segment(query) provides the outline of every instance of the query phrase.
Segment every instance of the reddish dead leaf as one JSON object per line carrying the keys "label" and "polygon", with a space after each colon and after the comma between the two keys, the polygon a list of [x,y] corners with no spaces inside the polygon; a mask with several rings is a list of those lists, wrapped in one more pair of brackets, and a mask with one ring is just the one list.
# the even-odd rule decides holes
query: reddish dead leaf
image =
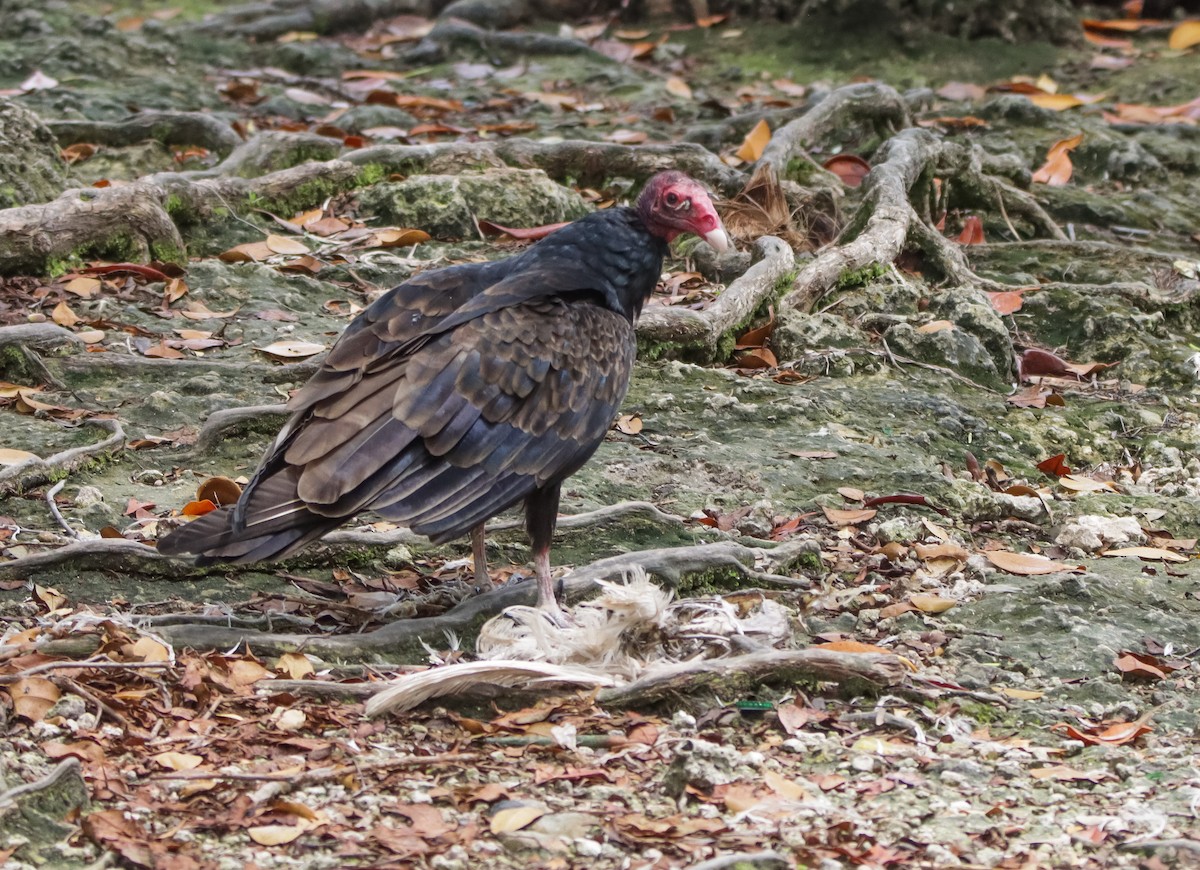
{"label": "reddish dead leaf", "polygon": [[741,368],[754,369],[777,368],[778,362],[772,351],[764,347],[743,351],[736,358],[736,365]]}
{"label": "reddish dead leaf", "polygon": [[846,186],[852,188],[858,188],[871,170],[870,164],[858,155],[842,154],[832,157],[824,162],[823,167],[837,175]]}
{"label": "reddish dead leaf", "polygon": [[206,499],[189,502],[181,510],[182,516],[200,516],[217,509],[217,506],[211,501]]}
{"label": "reddish dead leaf", "polygon": [[1037,468],[1048,475],[1059,476],[1070,474],[1072,469],[1065,464],[1065,454],[1057,454],[1038,463]]}
{"label": "reddish dead leaf", "polygon": [[[114,263],[112,264],[98,264],[80,270],[82,274],[93,275],[128,274],[133,274],[149,282],[167,282],[170,277],[163,270],[146,265],[133,263]],[[181,269],[172,267],[177,274],[172,277],[178,277],[183,273]]]}
{"label": "reddish dead leaf", "polygon": [[1084,730],[1062,723],[1051,726],[1053,730],[1063,731],[1070,738],[1084,743],[1088,745],[1121,745],[1131,742],[1143,734],[1153,730],[1147,723],[1150,714],[1132,722],[1126,723],[1117,723],[1103,728],[1095,727]]}
{"label": "reddish dead leaf", "polygon": [[390,229],[376,231],[374,235],[382,247],[407,247],[430,240],[430,236],[427,232],[417,229]]}
{"label": "reddish dead leaf", "polygon": [[1050,147],[1045,164],[1034,173],[1032,180],[1036,183],[1042,183],[1051,186],[1064,186],[1069,182],[1073,172],[1073,166],[1068,155],[1085,139],[1082,132],[1072,137],[1057,141]]}
{"label": "reddish dead leaf", "polygon": [[150,868],[158,866],[157,858],[151,844],[149,835],[132,820],[127,818],[121,809],[92,812],[84,818],[81,826],[84,833],[93,843],[105,849],[115,851],[122,860],[137,868]]}
{"label": "reddish dead leaf", "polygon": [[962,230],[956,240],[959,244],[968,245],[976,245],[983,244],[985,240],[984,232],[982,222],[978,216],[970,215],[964,221]]}
{"label": "reddish dead leaf", "polygon": [[948,511],[932,503],[924,495],[909,493],[894,494],[874,497],[864,501],[864,507],[871,508],[886,504],[904,504],[908,505],[926,507],[944,516],[948,515]]}
{"label": "reddish dead leaf", "polygon": [[994,309],[1001,315],[1011,314],[1020,310],[1023,304],[1023,295],[1024,289],[1010,291],[986,292],[987,296]]}
{"label": "reddish dead leaf", "polygon": [[490,221],[480,219],[478,223],[480,230],[486,235],[507,235],[516,240],[523,241],[534,241],[542,239],[562,227],[567,226],[569,222],[562,222],[530,228],[513,228],[500,225]]}
{"label": "reddish dead leaf", "polygon": [[11,698],[13,713],[34,723],[41,721],[45,714],[59,699],[60,691],[50,680],[39,677],[25,677],[17,680],[3,688]]}
{"label": "reddish dead leaf", "polygon": [[76,143],[61,150],[60,154],[63,160],[69,164],[74,164],[85,160],[95,155],[99,149],[97,145],[86,143]]}
{"label": "reddish dead leaf", "polygon": [[1159,666],[1155,657],[1149,655],[1124,652],[1117,657],[1114,663],[1117,669],[1127,678],[1156,681],[1164,679],[1167,673]]}

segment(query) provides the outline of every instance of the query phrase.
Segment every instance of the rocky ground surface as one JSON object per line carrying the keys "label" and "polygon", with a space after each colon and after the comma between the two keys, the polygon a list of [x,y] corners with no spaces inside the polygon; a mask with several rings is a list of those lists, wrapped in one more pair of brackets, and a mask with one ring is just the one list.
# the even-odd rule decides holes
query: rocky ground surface
{"label": "rocky ground surface", "polygon": [[[497,24],[514,42],[420,15],[383,18],[364,33],[318,34],[299,24],[247,39],[223,6],[150,11],[18,2],[0,29],[0,322],[27,330],[0,338],[0,711],[0,855],[12,866],[263,867],[722,867],[736,854],[760,867],[1164,867],[1200,862],[1195,541],[1200,532],[1198,430],[1200,239],[1197,52],[1171,23],[1093,28],[1076,44],[961,42],[931,33],[917,45],[738,20]],[[406,713],[364,717],[364,688],[421,666],[470,660],[479,622],[519,596],[529,553],[519,528],[498,523],[488,537],[493,573],[519,590],[457,622],[442,615],[469,595],[466,542],[437,547],[371,520],[283,565],[202,570],[156,558],[149,545],[201,496],[206,480],[249,476],[282,418],[270,409],[225,418],[215,412],[283,403],[354,314],[379,293],[422,268],[507,255],[529,241],[488,227],[536,228],[621,200],[683,141],[705,180],[743,210],[725,213],[740,251],[719,259],[692,244],[677,247],[647,320],[718,311],[758,258],[771,276],[747,310],[695,342],[644,325],[640,360],[622,416],[594,459],[564,487],[564,523],[552,557],[573,590],[641,563],[686,606],[652,614],[638,636],[662,658],[725,657],[728,672],[633,695],[531,691],[442,700]],[[813,280],[830,254],[873,236],[883,176],[909,145],[936,154],[901,188],[917,215],[895,248]],[[758,119],[773,133],[849,96],[865,100],[783,155],[774,206],[748,209],[738,189],[764,154]],[[770,647],[863,657],[876,679],[748,659]],[[416,616],[424,627],[403,643],[381,632]]]}

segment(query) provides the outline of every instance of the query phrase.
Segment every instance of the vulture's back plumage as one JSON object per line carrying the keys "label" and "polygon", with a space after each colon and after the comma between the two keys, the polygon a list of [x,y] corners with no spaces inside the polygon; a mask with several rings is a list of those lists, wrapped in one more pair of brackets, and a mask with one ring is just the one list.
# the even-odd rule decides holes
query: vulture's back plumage
{"label": "vulture's back plumage", "polygon": [[292,414],[235,506],[218,509],[184,525],[157,544],[163,554],[196,554],[199,564],[283,558],[366,510],[440,541],[460,536],[490,517],[540,493],[548,493],[551,531],[560,482],[580,468],[599,446],[627,390],[635,352],[634,322],[658,279],[670,234],[653,232],[642,209],[618,208],[594,213],[559,230],[517,256],[491,263],[456,266],[418,275],[378,299],[349,325],[312,379],[288,402]]}

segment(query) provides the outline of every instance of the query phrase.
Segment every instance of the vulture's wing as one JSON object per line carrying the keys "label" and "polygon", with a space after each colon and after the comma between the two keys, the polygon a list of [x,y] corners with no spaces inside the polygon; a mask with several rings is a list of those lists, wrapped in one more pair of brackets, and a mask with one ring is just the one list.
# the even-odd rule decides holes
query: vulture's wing
{"label": "vulture's wing", "polygon": [[576,280],[571,298],[545,295],[569,283],[561,270],[549,275],[526,273],[493,284],[448,313],[430,301],[425,328],[413,336],[413,310],[383,306],[337,342],[319,373],[294,399],[295,412],[230,518],[221,511],[201,517],[176,533],[190,532],[187,540],[162,551],[202,553],[202,561],[246,561],[285,556],[360,512],[370,510],[438,540],[452,538],[523,499],[537,487],[572,474],[597,449],[624,395],[635,353],[633,330],[627,319],[589,300]]}

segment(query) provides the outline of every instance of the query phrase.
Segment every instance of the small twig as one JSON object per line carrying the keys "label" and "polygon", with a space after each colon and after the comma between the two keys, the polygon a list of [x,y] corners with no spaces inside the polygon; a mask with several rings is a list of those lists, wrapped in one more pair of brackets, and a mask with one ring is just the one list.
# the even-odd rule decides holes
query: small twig
{"label": "small twig", "polygon": [[172,668],[172,664],[168,662],[115,662],[104,660],[86,660],[82,661],[60,661],[46,662],[26,669],[15,674],[0,675],[0,684],[10,684],[34,675],[50,671],[66,669],[89,669],[122,670]]}
{"label": "small twig", "polygon": [[65,485],[66,479],[64,478],[56,483],[46,492],[45,497],[47,503],[50,511],[57,523],[65,530],[67,534],[74,538],[79,538],[79,532],[69,525],[56,504],[55,498]]}
{"label": "small twig", "polygon": [[1149,839],[1119,844],[1118,848],[1125,850],[1167,848],[1180,849],[1200,853],[1200,841],[1180,838],[1175,839]]}
{"label": "small twig", "polygon": [[348,773],[370,773],[415,767],[429,767],[447,764],[461,764],[465,762],[480,762],[481,756],[477,753],[442,753],[437,755],[421,756],[409,756],[370,763],[355,764],[351,767],[324,767],[301,773],[266,773],[262,774],[210,772],[196,770],[176,773],[156,775],[148,778],[157,781],[220,780],[242,782],[288,782],[298,786],[306,786],[339,778]]}
{"label": "small twig", "polygon": [[765,851],[752,853],[736,853],[718,856],[692,865],[687,870],[730,870],[730,868],[747,867],[759,868],[759,870],[785,870],[793,865],[787,857],[774,851]]}
{"label": "small twig", "polygon": [[59,472],[69,472],[97,456],[123,448],[127,437],[119,421],[111,418],[93,418],[82,421],[84,425],[90,425],[107,430],[112,434],[101,442],[68,449],[44,459],[35,457],[3,469],[0,473],[0,495],[32,487],[48,481]]}
{"label": "small twig", "polygon": [[107,715],[124,730],[128,730],[129,722],[126,717],[111,707],[93,693],[81,685],[75,680],[65,676],[55,676],[50,678],[52,682],[61,689],[74,693],[96,705],[98,709],[97,724]]}
{"label": "small twig", "polygon": [[81,764],[77,758],[69,757],[60,762],[51,772],[41,779],[17,786],[0,793],[0,807],[10,804],[15,803],[17,799],[23,796],[36,793],[53,787],[64,778],[73,774],[81,778]]}

